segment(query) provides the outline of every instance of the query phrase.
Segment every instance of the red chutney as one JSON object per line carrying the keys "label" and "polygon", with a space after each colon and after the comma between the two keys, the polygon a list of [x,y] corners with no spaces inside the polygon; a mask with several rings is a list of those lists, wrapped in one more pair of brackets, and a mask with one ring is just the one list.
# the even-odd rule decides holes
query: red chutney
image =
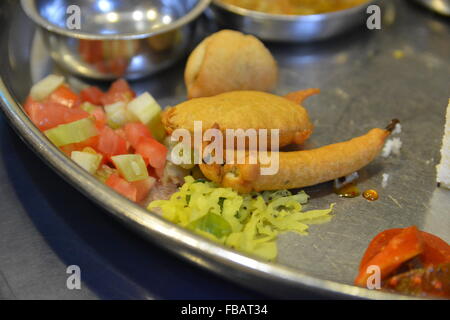
{"label": "red chutney", "polygon": [[450,298],[450,245],[436,236],[419,230],[414,226],[403,229],[399,228],[386,230],[377,235],[370,243],[361,261],[358,275],[355,280],[355,284],[362,287],[366,287],[367,281],[372,274],[367,272],[369,266],[379,266],[383,289],[405,294],[420,296],[432,296],[444,298]]}

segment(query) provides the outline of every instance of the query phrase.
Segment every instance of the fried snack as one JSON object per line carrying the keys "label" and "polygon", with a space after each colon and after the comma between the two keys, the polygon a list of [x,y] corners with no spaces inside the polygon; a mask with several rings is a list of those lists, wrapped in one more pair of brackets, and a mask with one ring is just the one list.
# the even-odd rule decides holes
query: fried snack
{"label": "fried snack", "polygon": [[249,35],[245,35],[237,31],[223,30],[212,35],[207,38],[193,51],[188,60],[185,72],[185,81],[189,98],[207,97],[230,91],[241,90],[270,91],[275,87],[278,77],[278,69],[276,61],[263,43],[253,36]]}
{"label": "fried snack", "polygon": [[322,147],[317,149],[293,152],[279,152],[279,171],[274,175],[260,175],[260,169],[268,166],[257,164],[249,164],[249,160],[243,164],[209,165],[201,164],[200,169],[207,178],[225,187],[230,187],[242,193],[258,191],[301,188],[314,185],[346,176],[364,167],[374,160],[381,151],[387,138],[398,121],[394,121],[387,129],[373,129],[365,135],[348,141]]}
{"label": "fried snack", "polygon": [[167,108],[162,115],[162,121],[169,136],[175,130],[179,128],[188,129],[193,135],[194,131],[194,121],[202,121],[203,131],[212,128],[220,129],[225,136],[225,129],[253,129],[257,130],[262,129],[279,129],[279,146],[282,147],[293,143],[300,144],[309,138],[313,130],[313,126],[310,120],[306,109],[288,99],[267,93],[254,91],[235,91],[221,94],[213,97],[192,99],[173,107]]}

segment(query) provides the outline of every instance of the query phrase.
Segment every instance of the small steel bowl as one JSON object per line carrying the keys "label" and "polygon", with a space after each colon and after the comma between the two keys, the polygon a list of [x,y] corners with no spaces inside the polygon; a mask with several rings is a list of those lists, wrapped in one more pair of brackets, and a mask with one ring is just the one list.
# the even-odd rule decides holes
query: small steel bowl
{"label": "small steel bowl", "polygon": [[105,0],[21,0],[22,7],[27,15],[39,26],[52,57],[60,67],[71,73],[81,76],[101,80],[112,80],[120,77],[135,79],[150,75],[170,66],[186,54],[194,34],[196,20],[209,5],[210,0]]}
{"label": "small steel bowl", "polygon": [[364,4],[347,9],[328,13],[308,15],[293,15],[269,14],[246,9],[225,3],[219,0],[213,0],[212,7],[220,24],[230,28],[240,30],[246,33],[252,34],[264,40],[270,41],[291,42],[308,42],[322,40],[341,34],[356,26],[364,24],[368,18],[367,11],[367,6],[378,2],[375,0],[371,1],[369,0]]}

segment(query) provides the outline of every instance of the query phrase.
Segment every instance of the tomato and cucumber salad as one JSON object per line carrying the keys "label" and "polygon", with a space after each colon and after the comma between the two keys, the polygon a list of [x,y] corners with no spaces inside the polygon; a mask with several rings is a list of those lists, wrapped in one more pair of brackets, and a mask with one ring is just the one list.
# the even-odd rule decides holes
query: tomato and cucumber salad
{"label": "tomato and cucumber salad", "polygon": [[53,143],[75,162],[117,192],[135,202],[139,202],[145,199],[157,180],[161,178],[166,162],[168,149],[162,143],[165,133],[161,123],[161,108],[152,96],[148,93],[137,96],[124,79],[116,80],[106,92],[95,86],[86,87],[77,94],[66,84],[63,77],[56,75],[50,75],[34,85],[24,104],[24,108],[30,119],[46,136]]}

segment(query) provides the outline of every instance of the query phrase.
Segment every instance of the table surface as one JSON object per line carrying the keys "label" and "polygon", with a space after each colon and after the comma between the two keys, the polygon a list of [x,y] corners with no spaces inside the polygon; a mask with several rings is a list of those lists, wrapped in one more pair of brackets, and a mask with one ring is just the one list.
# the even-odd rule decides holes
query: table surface
{"label": "table surface", "polygon": [[[0,115],[0,297],[26,299],[46,298],[71,299],[188,299],[205,298],[228,299],[265,298],[260,294],[243,288],[190,264],[144,240],[111,218],[63,180],[29,150]],[[284,90],[315,86],[327,89],[309,108],[314,119],[322,115],[318,105],[328,105],[340,114],[339,120],[328,112],[317,126],[316,144],[330,138],[325,129],[333,126],[336,139],[346,136],[349,128],[335,125],[350,111],[361,122],[354,123],[353,128],[366,119],[364,127],[380,124],[377,118],[388,119],[393,114],[401,114],[407,134],[412,128],[428,130],[428,134],[436,139],[441,134],[443,109],[424,115],[424,121],[418,123],[411,112],[425,110],[430,101],[443,106],[448,96],[449,66],[442,57],[450,55],[450,47],[444,45],[450,29],[448,21],[403,0],[396,0],[394,10],[384,12],[384,27],[389,36],[384,38],[377,30],[366,39],[366,34],[354,33],[337,39],[331,43],[308,45],[270,45],[283,71],[280,85]],[[422,151],[408,148],[409,153],[389,164],[395,172],[416,179],[423,177],[420,187],[433,185],[432,171],[439,150],[434,150],[437,141],[428,147],[425,157],[418,154]],[[345,211],[351,202],[341,205],[334,223],[323,226],[325,231],[340,234],[348,219],[360,219],[359,225],[370,224],[372,233],[390,226],[387,219],[374,220],[377,215],[362,215],[346,216]],[[167,82],[175,93],[169,96],[181,96],[182,84],[172,76],[176,71],[166,73],[159,85],[146,87],[166,104],[175,103],[168,98]],[[325,244],[329,250],[344,252],[336,249],[339,245],[351,248],[352,264],[356,263],[366,245],[366,235],[353,235],[351,239]],[[417,220],[419,225],[423,210],[404,201],[401,205],[408,205],[409,215],[401,215],[405,208],[383,208],[384,202],[379,202],[380,212],[397,212],[398,225],[407,225]],[[67,290],[67,265],[77,265],[81,267],[82,290]],[[326,272],[335,278],[342,277],[344,282],[352,278],[355,268],[347,258],[341,269],[336,268],[336,274]],[[421,172],[413,172],[401,164],[402,160],[410,160],[419,157],[430,162]],[[301,266],[312,273],[321,271],[314,262],[322,256],[316,255],[301,260],[311,264]],[[315,239],[313,234],[294,246],[299,250],[314,244]],[[413,134],[402,138],[407,148],[418,143],[417,135]],[[448,236],[445,223],[433,224],[440,236]],[[387,104],[377,112],[362,107],[368,105],[369,96],[373,105]],[[280,245],[282,252],[288,242],[290,248],[296,240],[285,236]],[[284,255],[283,264],[298,264],[297,260],[290,261],[290,255]],[[409,101],[408,109],[398,110],[399,101]],[[411,90],[408,85],[417,88],[425,84],[434,90]],[[398,180],[391,185],[392,194],[398,199],[398,195],[393,192]],[[386,76],[401,80],[386,83]],[[346,109],[338,110],[337,105],[349,105]],[[363,212],[368,206],[363,203],[359,209]],[[360,73],[358,77],[349,78],[353,72]],[[320,298],[306,293],[304,298]],[[390,48],[380,52],[379,45]],[[440,123],[432,128],[427,123]],[[357,96],[364,91],[367,97]],[[425,198],[432,197],[429,191]],[[415,65],[415,72],[409,67]]]}

